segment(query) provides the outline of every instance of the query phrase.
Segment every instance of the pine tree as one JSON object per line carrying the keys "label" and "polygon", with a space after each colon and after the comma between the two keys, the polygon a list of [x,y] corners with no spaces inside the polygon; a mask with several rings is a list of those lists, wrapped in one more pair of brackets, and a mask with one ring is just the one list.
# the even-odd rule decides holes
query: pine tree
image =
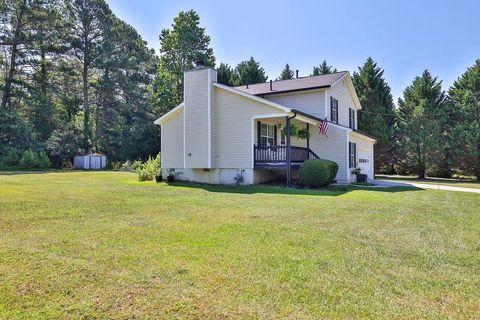
{"label": "pine tree", "polygon": [[455,164],[460,171],[465,174],[473,174],[480,182],[480,59],[478,59],[472,67],[468,68],[466,72],[455,81],[453,85],[449,90],[449,94],[453,108],[454,119],[452,131],[452,136],[455,143],[454,154]]}
{"label": "pine tree", "polygon": [[111,15],[111,11],[103,0],[73,0],[68,8],[70,16],[71,26],[69,33],[71,36],[71,55],[77,58],[82,67],[82,86],[83,108],[84,118],[83,122],[84,148],[87,150],[91,148],[91,138],[90,107],[91,103],[90,98],[90,80],[91,72],[100,57],[100,53],[105,35],[105,31],[109,29],[109,19]]}
{"label": "pine tree", "polygon": [[261,83],[266,82],[268,78],[265,73],[265,70],[261,67],[259,62],[255,61],[255,60],[252,56],[249,60],[243,61],[236,66],[234,76],[234,85],[240,85]]}
{"label": "pine tree", "polygon": [[279,78],[276,79],[279,80],[285,80],[292,79],[294,76],[294,71],[290,69],[289,63],[288,65],[287,63],[281,73]]}
{"label": "pine tree", "polygon": [[374,149],[375,167],[376,172],[392,173],[393,147],[394,147],[393,138],[394,133],[393,128],[395,116],[395,109],[390,89],[383,76],[384,71],[377,64],[373,59],[369,57],[362,67],[358,67],[358,72],[354,72],[352,80],[360,101],[362,108],[358,113],[358,128],[377,139],[377,142]]}
{"label": "pine tree", "polygon": [[426,172],[433,161],[438,156],[438,152],[441,148],[437,146],[442,129],[444,126],[443,111],[442,109],[445,102],[445,96],[441,86],[441,82],[432,76],[426,69],[421,76],[415,78],[411,85],[404,90],[403,97],[399,99],[398,119],[399,123],[398,149],[398,166],[400,170],[408,172],[413,172],[417,174],[419,178],[425,178]]}
{"label": "pine tree", "polygon": [[31,107],[29,121],[33,124],[39,139],[43,141],[48,139],[50,135],[58,126],[57,111],[54,104],[53,95],[56,90],[52,80],[55,67],[55,63],[67,49],[65,30],[65,20],[62,16],[62,12],[66,10],[61,0],[55,0],[42,1],[42,6],[36,10],[36,29],[30,52],[32,68],[33,72],[32,77],[32,82],[29,87],[32,101],[30,104]]}
{"label": "pine tree", "polygon": [[205,34],[205,29],[200,26],[200,16],[193,10],[182,12],[175,18],[171,29],[162,29],[160,36],[160,42],[161,46],[160,51],[161,56],[159,62],[155,85],[155,103],[157,106],[157,113],[161,114],[173,108],[183,100],[183,75],[184,71],[194,68],[196,60],[200,60],[204,62],[205,66],[215,67],[215,59],[212,48],[210,48],[210,37]]}
{"label": "pine tree", "polygon": [[313,67],[313,71],[311,75],[312,76],[316,76],[325,74],[329,74],[337,72],[337,69],[332,67],[327,64],[326,60],[325,60],[317,67]]}
{"label": "pine tree", "polygon": [[95,133],[93,140],[96,151],[104,153],[111,159],[116,161],[127,158],[144,158],[151,153],[144,154],[143,150],[151,150],[153,154],[159,151],[159,143],[156,132],[157,126],[153,125],[154,117],[151,111],[148,91],[154,74],[154,67],[157,62],[153,52],[147,48],[145,43],[135,29],[114,16],[110,28],[105,34],[105,40],[102,46],[102,57],[97,65],[98,73],[101,74],[94,92],[98,101],[95,110]]}
{"label": "pine tree", "polygon": [[0,106],[0,109],[4,109],[10,102],[10,98],[12,95],[12,84],[15,80],[14,78],[17,71],[18,66],[17,66],[20,55],[20,47],[26,44],[28,38],[25,33],[27,24],[27,12],[30,8],[26,0],[8,0],[1,3],[0,24],[2,27],[0,31],[1,37],[0,39],[2,46],[7,46],[9,55],[6,60],[8,61],[3,88],[2,98]]}
{"label": "pine tree", "polygon": [[220,63],[219,67],[217,69],[217,82],[223,84],[230,86],[234,86],[234,71],[232,67],[225,63]]}

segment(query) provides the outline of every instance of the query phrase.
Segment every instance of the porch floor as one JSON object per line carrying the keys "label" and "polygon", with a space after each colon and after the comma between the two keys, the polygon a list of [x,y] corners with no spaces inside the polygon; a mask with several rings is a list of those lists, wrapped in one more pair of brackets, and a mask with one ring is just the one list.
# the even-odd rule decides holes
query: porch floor
{"label": "porch floor", "polygon": [[[277,162],[273,163],[256,163],[254,167],[254,169],[268,170],[286,170],[287,166],[286,162]],[[303,161],[301,162],[292,162],[291,165],[291,169],[294,170],[298,170],[300,167]]]}

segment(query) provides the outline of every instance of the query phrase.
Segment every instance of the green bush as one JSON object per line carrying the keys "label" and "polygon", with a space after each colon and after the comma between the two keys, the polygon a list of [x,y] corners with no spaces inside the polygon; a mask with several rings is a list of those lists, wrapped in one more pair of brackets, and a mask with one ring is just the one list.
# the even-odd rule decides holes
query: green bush
{"label": "green bush", "polygon": [[329,185],[334,179],[338,170],[338,166],[335,162],[327,160],[317,159],[310,159],[303,162],[300,168],[299,173],[299,184],[309,187],[324,187]]}
{"label": "green bush", "polygon": [[121,165],[121,170],[128,171],[137,171],[141,169],[143,164],[142,161],[138,160],[133,161],[127,160],[126,162]]}
{"label": "green bush", "polygon": [[144,169],[141,169],[137,171],[138,175],[138,181],[152,181],[154,179],[154,175],[152,175],[152,173]]}
{"label": "green bush", "polygon": [[322,160],[326,162],[327,162],[330,168],[330,173],[329,184],[333,183],[338,172],[338,165],[336,162],[329,160]]}
{"label": "green bush", "polygon": [[47,169],[51,167],[51,163],[46,153],[44,152],[37,153],[31,150],[31,149],[27,149],[23,154],[21,159],[19,163],[19,167],[26,170],[43,169]]}
{"label": "green bush", "polygon": [[71,167],[75,155],[80,153],[84,151],[79,147],[82,143],[82,135],[78,129],[72,128],[68,128],[64,130],[55,130],[52,134],[50,138],[46,142],[46,150],[52,162],[54,167],[59,168]]}
{"label": "green bush", "polygon": [[136,168],[136,172],[138,173],[138,180],[141,181],[149,181],[153,180],[156,175],[160,174],[161,166],[160,154],[159,154],[154,158],[153,159],[150,155],[146,162],[138,166],[137,165],[135,161],[132,166],[132,168],[135,164]]}

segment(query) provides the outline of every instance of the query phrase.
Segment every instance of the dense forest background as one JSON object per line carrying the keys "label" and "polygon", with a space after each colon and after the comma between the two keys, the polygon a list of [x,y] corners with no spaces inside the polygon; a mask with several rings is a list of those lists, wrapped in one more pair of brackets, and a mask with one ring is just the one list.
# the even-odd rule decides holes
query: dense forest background
{"label": "dense forest background", "polygon": [[[147,158],[160,152],[160,128],[152,122],[182,101],[183,71],[193,68],[196,60],[202,59],[207,65],[218,69],[218,81],[228,85],[252,84],[269,80],[259,62],[252,57],[233,66],[223,63],[217,64],[209,37],[200,24],[200,18],[195,11],[180,12],[169,29],[160,30],[159,39],[161,46],[159,55],[149,48],[134,28],[116,17],[103,0],[0,0],[0,168],[16,168],[25,156],[43,158],[46,166],[69,167],[74,154],[93,151],[106,154],[111,163]],[[359,113],[359,129],[377,138],[378,142],[375,147],[376,172],[425,175],[447,177],[454,174],[473,175],[480,179],[480,60],[478,60],[445,92],[440,81],[426,70],[413,80],[395,106],[389,87],[383,76],[383,70],[371,57],[353,73],[353,80],[363,108]],[[312,68],[311,75],[331,73],[338,70],[324,62]],[[277,80],[294,78],[294,72],[287,63]]]}

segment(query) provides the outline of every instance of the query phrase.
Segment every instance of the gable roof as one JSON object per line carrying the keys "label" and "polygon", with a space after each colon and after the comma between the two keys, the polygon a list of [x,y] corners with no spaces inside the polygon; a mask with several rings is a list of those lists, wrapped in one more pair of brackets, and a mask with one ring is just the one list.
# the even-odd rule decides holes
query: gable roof
{"label": "gable roof", "polygon": [[287,92],[325,88],[330,87],[346,75],[348,74],[348,71],[335,72],[337,73],[314,76],[301,77],[293,79],[286,80],[272,81],[272,90],[270,90],[270,82],[248,85],[238,86],[235,89],[254,95],[267,95]]}
{"label": "gable roof", "polygon": [[[259,96],[258,95],[262,96],[266,94],[253,94],[247,91],[242,90],[241,88],[246,86],[232,87],[215,82],[212,82],[213,86],[242,96],[273,107],[287,113],[294,113],[309,119],[319,122],[324,121],[324,120],[303,112],[299,110],[287,107]],[[277,81],[274,83],[287,82],[291,82],[296,80],[316,78],[317,84],[320,83],[318,79],[323,78],[324,83],[327,79],[332,82],[326,87],[330,87],[339,82],[342,78],[347,78],[347,84],[350,90],[354,90],[352,81],[349,76],[345,77],[345,76],[350,74],[346,71],[325,75],[305,77],[287,80]],[[184,108],[184,101],[176,107],[154,121],[154,124],[160,125],[165,120],[169,118]],[[305,88],[282,91],[283,92],[314,89],[317,87],[305,87]],[[331,125],[344,129],[351,130],[350,128],[339,125],[332,122],[328,121]],[[360,107],[360,104],[356,95],[355,91],[353,91],[354,100]],[[257,84],[260,85],[268,85],[268,90],[271,84],[267,83]],[[278,90],[273,93],[280,93]],[[249,84],[249,88],[253,87]],[[299,87],[298,83],[296,87]]]}
{"label": "gable roof", "polygon": [[236,87],[232,87],[218,83],[213,83],[213,86],[220,88],[225,90],[242,96],[256,101],[273,107],[278,109],[284,112],[290,112],[292,109],[279,104],[269,100],[261,98],[244,91],[240,90]]}
{"label": "gable roof", "polygon": [[162,116],[156,120],[155,119],[154,124],[159,125],[165,120],[168,118],[170,118],[172,116],[184,107],[184,102],[182,102],[174,108],[169,111]]}

